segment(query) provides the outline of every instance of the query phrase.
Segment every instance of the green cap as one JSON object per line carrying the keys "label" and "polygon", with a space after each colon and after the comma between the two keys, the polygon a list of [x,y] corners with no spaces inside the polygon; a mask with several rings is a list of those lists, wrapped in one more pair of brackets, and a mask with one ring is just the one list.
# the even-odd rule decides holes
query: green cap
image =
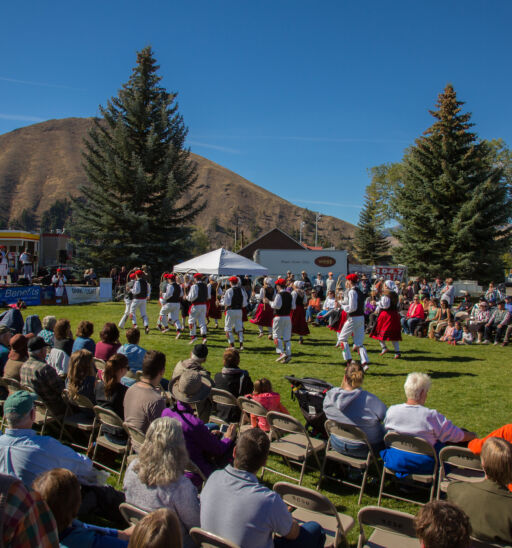
{"label": "green cap", "polygon": [[13,392],[5,401],[4,404],[4,414],[15,413],[20,416],[23,416],[29,413],[33,407],[35,402],[38,398],[37,394],[34,394],[27,391],[21,391]]}

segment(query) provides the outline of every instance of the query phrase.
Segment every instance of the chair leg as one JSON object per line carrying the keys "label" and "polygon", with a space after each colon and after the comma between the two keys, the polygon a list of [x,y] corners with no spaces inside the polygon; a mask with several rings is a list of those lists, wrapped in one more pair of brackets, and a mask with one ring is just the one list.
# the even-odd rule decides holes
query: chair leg
{"label": "chair leg", "polygon": [[328,459],[327,454],[324,457],[320,471],[320,475],[319,480],[317,486],[317,490],[320,490],[323,477],[325,470],[326,463]]}
{"label": "chair leg", "polygon": [[362,482],[359,496],[358,501],[358,505],[361,505],[362,498],[366,484],[367,480],[369,466],[367,465],[364,472]]}
{"label": "chair leg", "polygon": [[385,478],[386,473],[384,468],[383,468],[381,481],[379,490],[378,501],[377,506],[380,506],[382,497],[383,490],[384,486]]}
{"label": "chair leg", "polygon": [[[92,459],[91,459],[93,463],[95,462],[97,450],[98,448],[98,444],[96,443],[94,447],[93,453],[92,455]],[[100,427],[98,431],[98,438],[101,434],[101,424]]]}
{"label": "chair leg", "polygon": [[302,484],[304,473],[305,473],[306,465],[307,458],[305,458],[303,462],[299,479],[299,486],[303,485]]}

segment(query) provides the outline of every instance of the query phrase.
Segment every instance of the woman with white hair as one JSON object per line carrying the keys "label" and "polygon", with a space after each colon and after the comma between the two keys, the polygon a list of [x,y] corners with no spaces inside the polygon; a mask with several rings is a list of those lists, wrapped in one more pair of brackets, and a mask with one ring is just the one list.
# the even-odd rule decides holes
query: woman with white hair
{"label": "woman with white hair", "polygon": [[400,354],[399,341],[401,341],[401,329],[400,316],[398,311],[399,305],[399,300],[395,283],[391,280],[387,280],[384,284],[383,292],[376,309],[375,313],[378,317],[375,326],[371,332],[370,337],[378,340],[381,347],[381,357],[388,352],[386,341],[391,341],[395,352],[394,359],[400,358]]}
{"label": "woman with white hair", "polygon": [[168,417],[162,417],[153,421],[147,431],[145,440],[138,454],[138,458],[131,463],[126,472],[124,480],[124,489],[127,502],[150,512],[162,508],[167,508],[173,510],[179,518],[183,534],[185,547],[191,547],[195,546],[188,533],[191,528],[200,525],[199,501],[196,489],[192,483],[184,474],[189,458],[185,443],[181,424],[178,420]]}
{"label": "woman with white hair", "polygon": [[259,332],[258,337],[263,337],[264,333],[264,327],[268,327],[268,337],[270,341],[272,338],[271,332],[274,312],[270,304],[274,299],[275,295],[275,291],[272,278],[266,277],[263,282],[263,285],[257,298],[259,302],[254,318],[248,320],[252,323],[258,326]]}
{"label": "woman with white hair", "polygon": [[38,336],[43,338],[46,343],[53,347],[55,342],[54,334],[54,330],[57,320],[55,316],[45,316],[42,321],[42,325],[43,329],[38,333]]}
{"label": "woman with white hair", "polygon": [[423,373],[413,372],[408,375],[404,385],[405,394],[407,399],[405,403],[394,405],[388,408],[384,422],[384,426],[386,430],[419,437],[427,441],[430,445],[435,446],[440,442],[444,444],[448,442],[455,443],[467,442],[475,438],[476,434],[459,428],[443,415],[436,410],[427,408],[425,404],[431,384],[431,380],[429,376]]}
{"label": "woman with white hair", "polygon": [[295,281],[293,284],[292,296],[295,295],[295,301],[296,307],[291,311],[292,330],[292,334],[296,334],[299,335],[299,344],[303,344],[303,337],[310,334],[309,328],[306,321],[305,312],[305,307],[307,304],[307,297],[303,289],[304,285],[304,281]]}

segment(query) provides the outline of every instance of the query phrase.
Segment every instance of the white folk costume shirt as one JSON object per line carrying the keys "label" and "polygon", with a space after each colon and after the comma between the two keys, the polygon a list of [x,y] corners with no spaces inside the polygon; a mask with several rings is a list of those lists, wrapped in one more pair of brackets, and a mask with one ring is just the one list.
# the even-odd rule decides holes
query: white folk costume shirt
{"label": "white folk costume shirt", "polygon": [[52,278],[52,283],[56,285],[55,289],[55,293],[56,297],[62,297],[64,293],[64,285],[67,280],[65,276],[59,277],[55,274]]}
{"label": "white folk costume shirt", "polygon": [[30,265],[32,261],[31,260],[28,254],[24,252],[20,255],[19,260],[21,263],[25,265],[25,264]]}
{"label": "white folk costume shirt", "polygon": [[[137,299],[137,294],[138,296],[141,292],[140,280],[136,280],[133,287],[132,291],[131,291],[134,298]],[[151,286],[148,282],[147,285],[147,295],[146,300],[149,300],[151,292]]]}
{"label": "white folk costume shirt", "polygon": [[348,293],[348,300],[344,301],[343,302],[342,307],[344,311],[348,314],[356,311],[358,307],[358,295],[355,289],[350,289]]}
{"label": "white folk costume shirt", "polygon": [[[172,284],[168,284],[165,292],[163,295],[163,299],[165,300],[171,298],[174,294],[174,288]],[[183,291],[181,287],[179,289],[179,297],[182,297],[183,295]]]}
{"label": "white folk costume shirt", "polygon": [[[273,309],[280,309],[282,306],[282,299],[279,293],[280,292],[277,292],[274,299],[270,304]],[[296,296],[292,291],[292,297],[291,310],[294,310],[296,307]]]}
{"label": "white folk costume shirt", "polygon": [[[190,289],[187,299],[194,305],[194,301],[197,299],[198,295],[198,288],[197,284],[193,284]],[[208,301],[211,297],[211,286],[207,284],[207,299]]]}
{"label": "white folk costume shirt", "polygon": [[377,307],[374,314],[378,315],[381,310],[385,310],[389,308],[391,304],[391,300],[390,299],[387,295],[383,295],[377,304]]}
{"label": "white folk costume shirt", "polygon": [[304,305],[307,305],[308,300],[306,294],[304,293],[300,294],[298,291],[294,290],[293,292],[292,290],[292,303],[293,301],[296,305],[298,298],[299,300],[302,296],[302,301]]}
{"label": "white folk costume shirt", "polygon": [[[230,287],[226,292],[224,296],[223,303],[223,305],[227,307],[231,306],[232,299],[233,295],[233,287]],[[246,291],[244,291],[242,287],[242,307],[246,307],[248,302],[247,295]]]}

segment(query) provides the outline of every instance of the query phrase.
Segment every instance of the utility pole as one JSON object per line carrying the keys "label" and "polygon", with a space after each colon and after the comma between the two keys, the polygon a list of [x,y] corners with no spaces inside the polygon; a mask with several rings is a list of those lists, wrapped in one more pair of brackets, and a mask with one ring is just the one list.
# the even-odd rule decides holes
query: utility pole
{"label": "utility pole", "polygon": [[317,212],[316,214],[315,221],[315,247],[317,247],[318,243],[318,223],[322,216],[321,214]]}
{"label": "utility pole", "polygon": [[299,236],[299,243],[303,244],[302,243],[302,235],[303,229],[306,225],[306,223],[305,221],[301,221],[300,223]]}

